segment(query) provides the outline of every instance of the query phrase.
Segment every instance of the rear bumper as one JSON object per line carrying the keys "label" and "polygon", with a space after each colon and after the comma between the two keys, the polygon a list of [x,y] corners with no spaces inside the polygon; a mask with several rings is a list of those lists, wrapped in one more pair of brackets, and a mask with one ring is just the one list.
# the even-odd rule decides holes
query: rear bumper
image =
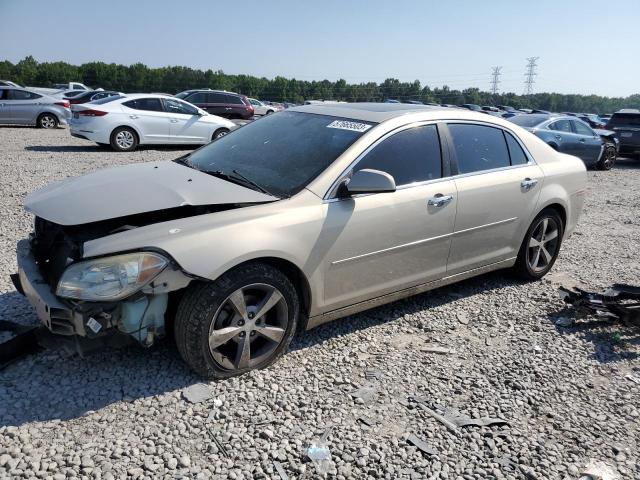
{"label": "rear bumper", "polygon": [[98,143],[103,143],[108,144],[110,141],[108,132],[98,131],[93,129],[91,125],[83,124],[72,118],[69,123],[71,136],[87,140]]}

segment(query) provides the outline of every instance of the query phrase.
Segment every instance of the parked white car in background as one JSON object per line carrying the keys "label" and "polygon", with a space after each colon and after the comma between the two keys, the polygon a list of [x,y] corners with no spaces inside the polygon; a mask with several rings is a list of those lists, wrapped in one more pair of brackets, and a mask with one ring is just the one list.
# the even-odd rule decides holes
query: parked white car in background
{"label": "parked white car in background", "polygon": [[256,99],[250,98],[249,97],[249,101],[254,108],[255,115],[267,115],[276,112],[278,109],[270,105],[264,103]]}
{"label": "parked white car in background", "polygon": [[138,145],[149,144],[204,144],[223,136],[236,127],[234,123],[228,120],[208,113],[189,103],[176,98],[155,94],[134,94],[123,96],[113,96],[89,103],[72,106],[72,118],[70,122],[70,131],[72,136],[89,140],[104,145],[110,145],[116,151],[134,151]]}

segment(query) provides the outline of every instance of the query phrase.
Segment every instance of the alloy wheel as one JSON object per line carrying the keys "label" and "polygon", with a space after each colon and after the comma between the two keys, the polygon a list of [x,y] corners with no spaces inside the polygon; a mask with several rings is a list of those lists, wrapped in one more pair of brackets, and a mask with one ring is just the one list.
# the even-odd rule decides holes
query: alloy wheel
{"label": "alloy wheel", "polygon": [[615,147],[606,147],[604,152],[602,161],[601,161],[603,169],[608,170],[612,167],[615,162],[616,158],[616,151]]}
{"label": "alloy wheel", "polygon": [[528,243],[527,250],[527,263],[532,271],[538,273],[548,268],[558,251],[559,243],[559,227],[555,219],[550,217],[542,217],[534,228]]}
{"label": "alloy wheel", "polygon": [[286,300],[278,289],[268,284],[257,283],[241,287],[228,296],[215,313],[209,332],[208,340],[210,353],[218,365],[227,370],[242,370],[254,368],[270,358],[284,339],[289,321],[289,314]]}
{"label": "alloy wheel", "polygon": [[220,131],[215,135],[215,139],[218,139],[227,135],[230,132],[224,131]]}
{"label": "alloy wheel", "polygon": [[131,148],[134,144],[135,140],[133,135],[130,131],[126,130],[121,130],[123,131],[118,132],[115,137],[115,141],[119,148],[126,150]]}
{"label": "alloy wheel", "polygon": [[54,128],[56,124],[55,120],[52,116],[48,115],[44,115],[41,119],[40,123],[42,127],[42,128],[49,129]]}

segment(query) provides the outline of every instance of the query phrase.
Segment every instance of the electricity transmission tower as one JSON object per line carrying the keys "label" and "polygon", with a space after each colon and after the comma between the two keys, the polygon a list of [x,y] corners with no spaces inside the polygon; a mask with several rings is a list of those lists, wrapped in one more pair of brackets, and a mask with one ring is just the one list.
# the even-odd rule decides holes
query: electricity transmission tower
{"label": "electricity transmission tower", "polygon": [[499,78],[501,74],[502,67],[497,66],[492,68],[492,72],[491,89],[492,94],[495,95],[498,93]]}
{"label": "electricity transmission tower", "polygon": [[533,92],[533,84],[535,83],[535,79],[534,79],[537,74],[535,71],[539,57],[528,57],[527,60],[527,65],[525,74],[524,91],[524,95],[531,95]]}

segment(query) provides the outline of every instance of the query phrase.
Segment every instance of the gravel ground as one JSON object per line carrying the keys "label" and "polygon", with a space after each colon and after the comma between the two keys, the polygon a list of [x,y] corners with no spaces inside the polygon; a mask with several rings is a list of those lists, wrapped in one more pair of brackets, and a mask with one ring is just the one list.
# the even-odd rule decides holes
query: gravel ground
{"label": "gravel ground", "polygon": [[[568,329],[555,326],[556,318],[570,315],[556,295],[558,283],[581,283],[595,291],[616,282],[640,283],[640,163],[621,160],[612,172],[589,172],[589,193],[584,214],[575,234],[566,242],[552,274],[540,282],[524,284],[498,272],[359,314],[295,337],[291,350],[274,367],[226,381],[197,385],[199,380],[184,366],[170,340],[149,351],[134,347],[97,353],[82,359],[59,347],[33,355],[0,372],[0,478],[279,478],[276,464],[291,478],[315,478],[319,474],[304,453],[312,440],[326,434],[332,458],[328,474],[337,478],[530,479],[576,479],[590,460],[605,462],[623,478],[640,478],[639,448],[640,444],[640,333],[597,319],[580,319]],[[7,275],[15,271],[14,244],[29,233],[32,219],[20,209],[25,194],[52,181],[117,164],[178,157],[180,149],[147,149],[130,154],[114,153],[70,137],[66,130],[43,131],[30,128],[0,128],[0,176],[2,180],[0,239],[0,319],[32,324],[38,321],[26,301],[12,288]],[[429,407],[441,405],[471,417],[500,417],[509,424],[464,427],[451,432],[407,397],[422,396]],[[428,454],[407,443],[408,432],[425,441],[434,451]],[[429,352],[434,346],[448,348],[448,353]]]}

